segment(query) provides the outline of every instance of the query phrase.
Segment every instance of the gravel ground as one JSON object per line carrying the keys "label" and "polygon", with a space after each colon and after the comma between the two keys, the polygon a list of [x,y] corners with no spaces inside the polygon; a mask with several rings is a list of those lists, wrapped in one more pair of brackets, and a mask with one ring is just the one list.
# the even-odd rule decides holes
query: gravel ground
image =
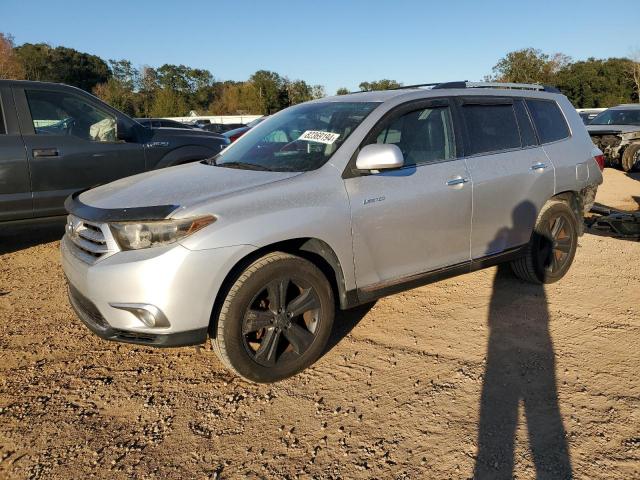
{"label": "gravel ground", "polygon": [[[640,478],[640,243],[587,233],[580,240],[575,262],[565,280],[543,288],[522,283],[502,269],[488,269],[379,300],[375,305],[339,315],[330,350],[311,368],[296,377],[274,385],[250,385],[227,373],[209,347],[163,350],[106,342],[95,337],[78,322],[67,303],[58,250],[62,227],[57,225],[0,233],[0,478],[463,478]],[[640,196],[639,180],[609,169],[598,200],[610,206],[635,207],[634,194]]]}

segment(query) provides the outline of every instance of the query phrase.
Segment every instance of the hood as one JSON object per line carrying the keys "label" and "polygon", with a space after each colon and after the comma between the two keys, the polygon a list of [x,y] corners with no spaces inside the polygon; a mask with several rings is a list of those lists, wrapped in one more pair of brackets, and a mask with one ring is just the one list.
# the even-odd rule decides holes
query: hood
{"label": "hood", "polygon": [[186,207],[208,200],[279,181],[299,175],[301,172],[275,172],[246,170],[214,166],[197,162],[148,172],[115,181],[84,192],[79,196],[79,200],[88,206],[103,209],[115,209],[171,205]]}
{"label": "hood", "polygon": [[146,128],[151,132],[152,140],[156,141],[178,137],[183,138],[189,138],[202,139],[203,137],[211,139],[216,139],[221,140],[225,138],[222,135],[209,131],[198,129],[173,128],[169,127],[153,128]]}
{"label": "hood", "polygon": [[590,135],[616,134],[627,133],[640,132],[640,126],[632,125],[586,125],[587,129]]}

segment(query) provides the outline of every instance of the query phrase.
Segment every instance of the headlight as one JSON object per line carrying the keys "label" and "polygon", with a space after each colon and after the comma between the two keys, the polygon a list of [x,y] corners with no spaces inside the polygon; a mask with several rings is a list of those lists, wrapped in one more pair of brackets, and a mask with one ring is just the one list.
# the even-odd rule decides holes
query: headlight
{"label": "headlight", "polygon": [[205,216],[180,219],[173,219],[157,221],[139,222],[118,222],[110,223],[109,225],[115,239],[122,250],[134,250],[164,245],[173,243],[192,234],[210,224],[216,220],[214,216],[209,215]]}

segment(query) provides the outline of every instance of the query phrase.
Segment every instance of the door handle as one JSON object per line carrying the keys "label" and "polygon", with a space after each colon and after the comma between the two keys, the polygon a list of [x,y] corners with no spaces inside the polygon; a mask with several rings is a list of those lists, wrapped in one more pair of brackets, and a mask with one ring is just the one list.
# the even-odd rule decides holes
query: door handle
{"label": "door handle", "polygon": [[446,182],[446,185],[452,187],[462,188],[463,187],[465,183],[469,182],[469,179],[461,176],[456,176]]}
{"label": "door handle", "polygon": [[46,148],[42,149],[33,149],[33,156],[34,158],[45,157],[55,157],[59,156],[59,152],[58,149],[54,148]]}
{"label": "door handle", "polygon": [[547,165],[541,162],[536,162],[538,163],[534,163],[531,167],[531,170],[536,171],[541,171],[547,168]]}

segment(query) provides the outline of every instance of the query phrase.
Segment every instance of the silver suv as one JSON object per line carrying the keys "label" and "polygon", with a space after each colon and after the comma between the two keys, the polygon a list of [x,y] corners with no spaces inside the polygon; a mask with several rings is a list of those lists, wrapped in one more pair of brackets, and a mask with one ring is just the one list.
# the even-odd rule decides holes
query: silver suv
{"label": "silver suv", "polygon": [[270,383],[293,375],[313,363],[325,350],[336,308],[346,309],[433,281],[505,262],[525,281],[549,284],[563,277],[571,265],[582,228],[582,213],[590,208],[602,176],[597,161],[603,161],[571,103],[551,88],[534,85],[494,85],[459,82],[327,98],[290,107],[262,122],[217,156],[202,162],[144,173],[71,196],[65,204],[69,212],[67,231],[61,243],[63,266],[68,279],[71,304],[85,324],[101,338],[157,346],[200,345],[209,336],[222,363],[247,380]]}

